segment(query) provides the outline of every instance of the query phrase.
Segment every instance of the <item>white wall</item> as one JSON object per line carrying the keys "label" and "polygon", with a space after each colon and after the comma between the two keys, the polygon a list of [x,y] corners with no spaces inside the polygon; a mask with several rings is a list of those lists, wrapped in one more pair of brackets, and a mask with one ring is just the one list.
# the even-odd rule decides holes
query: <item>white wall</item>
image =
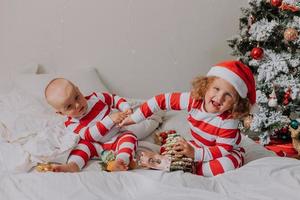
{"label": "white wall", "polygon": [[247,0],[0,0],[0,69],[2,73],[9,67],[14,68],[30,63],[35,62],[54,71],[60,68],[72,68],[92,66],[98,69],[104,82],[115,92],[121,95],[142,98],[147,98],[157,93],[171,91],[184,91],[189,89],[191,79],[198,74],[205,74],[212,65],[221,60],[230,58],[230,49],[227,45],[226,40],[238,32],[238,21],[240,14],[240,7],[247,4]]}

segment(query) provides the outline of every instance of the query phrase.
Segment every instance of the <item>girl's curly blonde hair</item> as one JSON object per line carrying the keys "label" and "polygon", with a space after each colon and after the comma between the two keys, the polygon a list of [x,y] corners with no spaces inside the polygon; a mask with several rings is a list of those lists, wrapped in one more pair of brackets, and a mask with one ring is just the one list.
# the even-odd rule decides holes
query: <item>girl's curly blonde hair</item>
{"label": "girl's curly blonde hair", "polygon": [[[192,86],[191,95],[194,100],[204,99],[206,91],[207,91],[210,85],[217,77],[211,77],[199,76],[195,78],[194,78],[192,82]],[[250,113],[251,105],[248,98],[241,98],[238,94],[238,99],[236,103],[234,103],[232,110],[229,112],[231,112],[231,116],[235,119],[242,119],[249,115]]]}

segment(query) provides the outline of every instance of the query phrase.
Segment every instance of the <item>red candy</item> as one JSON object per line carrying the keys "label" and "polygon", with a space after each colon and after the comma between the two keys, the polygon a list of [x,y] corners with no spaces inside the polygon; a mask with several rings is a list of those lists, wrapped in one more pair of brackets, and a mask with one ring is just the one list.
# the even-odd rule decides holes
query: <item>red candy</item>
{"label": "red candy", "polygon": [[166,139],[168,134],[166,132],[162,132],[161,134],[160,132],[160,137],[164,139]]}
{"label": "red candy", "polygon": [[166,151],[165,147],[161,147],[160,150],[160,154],[161,154]]}

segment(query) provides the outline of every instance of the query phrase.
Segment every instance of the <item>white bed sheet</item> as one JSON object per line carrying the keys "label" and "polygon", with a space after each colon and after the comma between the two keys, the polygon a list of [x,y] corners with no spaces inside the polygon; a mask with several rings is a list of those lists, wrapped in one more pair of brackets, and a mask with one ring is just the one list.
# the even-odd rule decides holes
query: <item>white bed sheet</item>
{"label": "white bed sheet", "polygon": [[[41,112],[45,107],[39,105],[38,101],[28,98],[18,90],[14,96],[0,99],[0,108],[5,111],[0,118],[2,122],[0,129],[0,200],[21,199],[51,200],[70,199],[74,200],[81,199],[173,199],[281,199],[299,199],[300,192],[300,162],[294,159],[282,158],[276,156],[248,138],[243,136],[242,145],[246,150],[246,164],[239,169],[211,178],[202,177],[178,171],[172,173],[150,170],[136,170],[125,172],[107,173],[100,170],[97,161],[91,162],[81,173],[38,173],[32,170],[29,174],[27,170],[38,160],[65,160],[75,141],[68,143],[69,139],[63,131],[61,126],[55,126],[60,119],[55,119],[47,110]],[[187,127],[180,122],[184,121],[184,114],[180,113],[174,117],[166,116],[160,130],[173,128],[185,136]],[[155,149],[157,146],[153,145],[151,136],[144,142],[140,142],[140,147]],[[44,121],[44,123],[36,123],[26,119],[26,116]],[[14,111],[14,116],[9,114],[9,110]],[[51,132],[56,132],[48,137]],[[18,119],[18,123],[12,123]],[[15,127],[23,123],[23,126]],[[15,105],[7,106],[14,103]]]}
{"label": "white bed sheet", "polygon": [[171,173],[151,170],[137,170],[126,172],[107,173],[94,170],[85,171],[78,173],[33,173],[11,174],[0,174],[0,189],[1,199],[9,200],[12,199],[30,199],[47,200],[54,199],[59,200],[67,199],[78,200],[87,199],[91,200],[96,199],[187,199],[241,199],[245,200],[256,199],[276,199],[280,200],[285,199],[294,200],[299,199],[300,168],[298,160],[286,158],[274,157],[266,157],[251,162],[241,168],[231,172],[211,178],[207,178],[185,173],[179,171]]}

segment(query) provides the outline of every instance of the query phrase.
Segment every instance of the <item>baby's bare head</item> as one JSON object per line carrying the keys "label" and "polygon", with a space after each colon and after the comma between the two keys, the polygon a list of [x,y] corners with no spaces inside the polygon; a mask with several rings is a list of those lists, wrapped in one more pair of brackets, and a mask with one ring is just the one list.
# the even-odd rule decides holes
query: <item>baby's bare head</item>
{"label": "baby's bare head", "polygon": [[71,93],[75,88],[74,84],[70,81],[66,79],[62,78],[55,78],[49,82],[45,89],[45,97],[47,101],[54,109],[58,109],[69,97]]}
{"label": "baby's bare head", "polygon": [[55,109],[57,114],[65,115],[71,117],[79,117],[83,115],[84,115],[87,110],[87,102],[86,100],[78,88],[70,81],[66,79],[62,78],[56,78],[49,82],[45,89],[45,97],[48,103]]}

